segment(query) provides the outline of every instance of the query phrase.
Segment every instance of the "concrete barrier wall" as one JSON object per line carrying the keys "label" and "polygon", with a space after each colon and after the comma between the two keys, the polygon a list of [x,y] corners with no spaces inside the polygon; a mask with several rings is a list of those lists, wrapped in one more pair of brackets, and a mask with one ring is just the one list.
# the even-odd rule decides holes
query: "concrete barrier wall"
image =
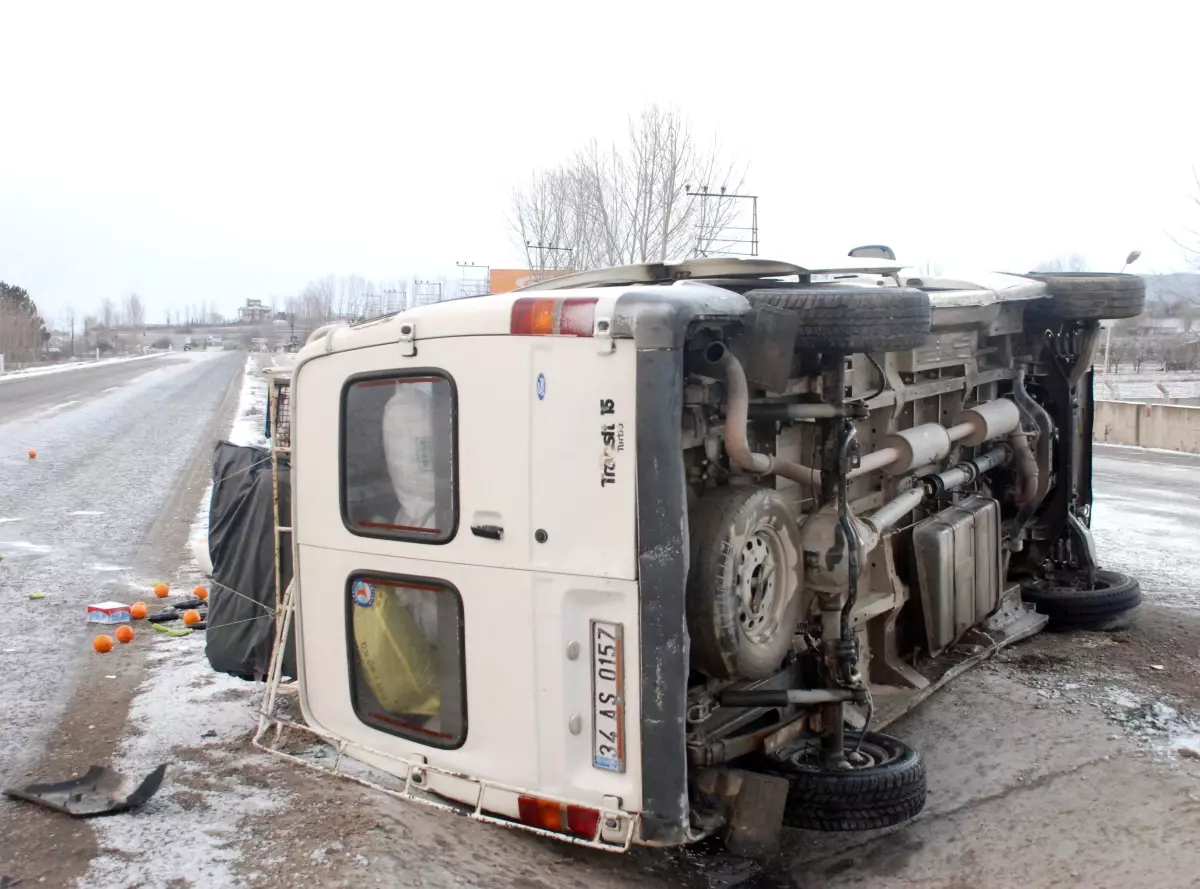
{"label": "concrete barrier wall", "polygon": [[1094,440],[1104,442],[1195,453],[1200,453],[1200,406],[1174,405],[1113,401],[1095,401]]}

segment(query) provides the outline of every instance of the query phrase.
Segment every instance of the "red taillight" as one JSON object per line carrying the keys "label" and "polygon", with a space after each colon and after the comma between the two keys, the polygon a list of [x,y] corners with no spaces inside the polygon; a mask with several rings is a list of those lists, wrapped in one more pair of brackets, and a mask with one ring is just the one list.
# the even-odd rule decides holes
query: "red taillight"
{"label": "red taillight", "polygon": [[520,796],[518,802],[520,821],[525,825],[559,833],[567,833],[580,838],[591,840],[595,838],[600,820],[600,812],[589,808],[574,806],[527,796]]}
{"label": "red taillight", "polygon": [[590,337],[593,333],[596,298],[567,298],[563,299],[531,298],[522,298],[515,301],[511,309],[510,333],[516,335],[556,335]]}
{"label": "red taillight", "polygon": [[567,298],[562,301],[559,317],[559,334],[568,335],[583,337],[591,337],[593,333],[596,299],[592,298]]}
{"label": "red taillight", "polygon": [[600,811],[577,806],[567,806],[567,829],[570,834],[587,839],[595,838],[600,819]]}

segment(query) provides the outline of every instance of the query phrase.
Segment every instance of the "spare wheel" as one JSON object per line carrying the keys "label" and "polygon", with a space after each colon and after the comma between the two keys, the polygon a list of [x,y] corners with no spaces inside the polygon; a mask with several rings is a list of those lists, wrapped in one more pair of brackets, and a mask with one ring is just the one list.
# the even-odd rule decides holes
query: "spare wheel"
{"label": "spare wheel", "polygon": [[1145,309],[1145,281],[1138,275],[1119,273],[1089,273],[1059,273],[1047,274],[1031,273],[1029,277],[1044,282],[1050,295],[1050,309],[1056,317],[1066,320],[1126,319],[1139,316]]}
{"label": "spare wheel", "polygon": [[753,290],[744,295],[751,306],[766,305],[791,311],[801,319],[795,345],[796,349],[849,354],[916,349],[923,345],[930,334],[932,314],[929,296],[923,291],[911,288],[834,286],[800,286],[786,288]]}
{"label": "spare wheel", "polygon": [[775,490],[758,486],[737,486],[709,491],[696,502],[690,514],[691,553],[686,602],[692,666],[717,679],[749,679],[767,677],[778,671],[790,648],[801,613],[801,565],[798,527],[783,498]]}

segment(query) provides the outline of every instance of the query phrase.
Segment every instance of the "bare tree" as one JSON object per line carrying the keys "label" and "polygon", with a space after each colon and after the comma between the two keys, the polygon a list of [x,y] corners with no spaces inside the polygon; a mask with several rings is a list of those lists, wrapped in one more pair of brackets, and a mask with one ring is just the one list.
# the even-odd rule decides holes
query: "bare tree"
{"label": "bare tree", "polygon": [[1078,252],[1065,255],[1060,255],[1037,265],[1032,271],[1045,273],[1068,272],[1081,272],[1089,270],[1086,257]]}
{"label": "bare tree", "polygon": [[105,330],[107,331],[111,330],[116,322],[117,314],[116,306],[111,299],[106,297],[102,301],[100,309],[100,320]]}
{"label": "bare tree", "polygon": [[75,351],[76,308],[72,305],[68,305],[63,312],[68,326],[70,341],[70,356],[74,357]]}
{"label": "bare tree", "polygon": [[[644,262],[659,262],[719,252],[731,242],[729,230],[738,212],[734,195],[744,179],[734,164],[725,160],[717,144],[702,145],[680,112],[652,105],[636,118],[630,118],[624,143],[605,146],[594,140],[559,168],[535,173],[529,185],[513,192],[509,218],[515,240],[531,269],[583,269]],[[704,190],[715,195],[702,201],[692,193]]]}
{"label": "bare tree", "polygon": [[124,316],[126,324],[135,329],[139,329],[145,327],[145,317],[146,313],[145,306],[140,296],[136,292],[131,292],[124,298],[123,307]]}

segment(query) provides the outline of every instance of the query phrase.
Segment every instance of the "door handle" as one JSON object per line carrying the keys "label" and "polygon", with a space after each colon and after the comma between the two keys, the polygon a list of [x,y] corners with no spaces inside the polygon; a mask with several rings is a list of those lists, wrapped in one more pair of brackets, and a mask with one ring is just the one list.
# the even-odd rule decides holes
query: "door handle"
{"label": "door handle", "polygon": [[472,525],[471,530],[474,535],[480,537],[495,540],[501,540],[503,537],[503,527],[496,525]]}

